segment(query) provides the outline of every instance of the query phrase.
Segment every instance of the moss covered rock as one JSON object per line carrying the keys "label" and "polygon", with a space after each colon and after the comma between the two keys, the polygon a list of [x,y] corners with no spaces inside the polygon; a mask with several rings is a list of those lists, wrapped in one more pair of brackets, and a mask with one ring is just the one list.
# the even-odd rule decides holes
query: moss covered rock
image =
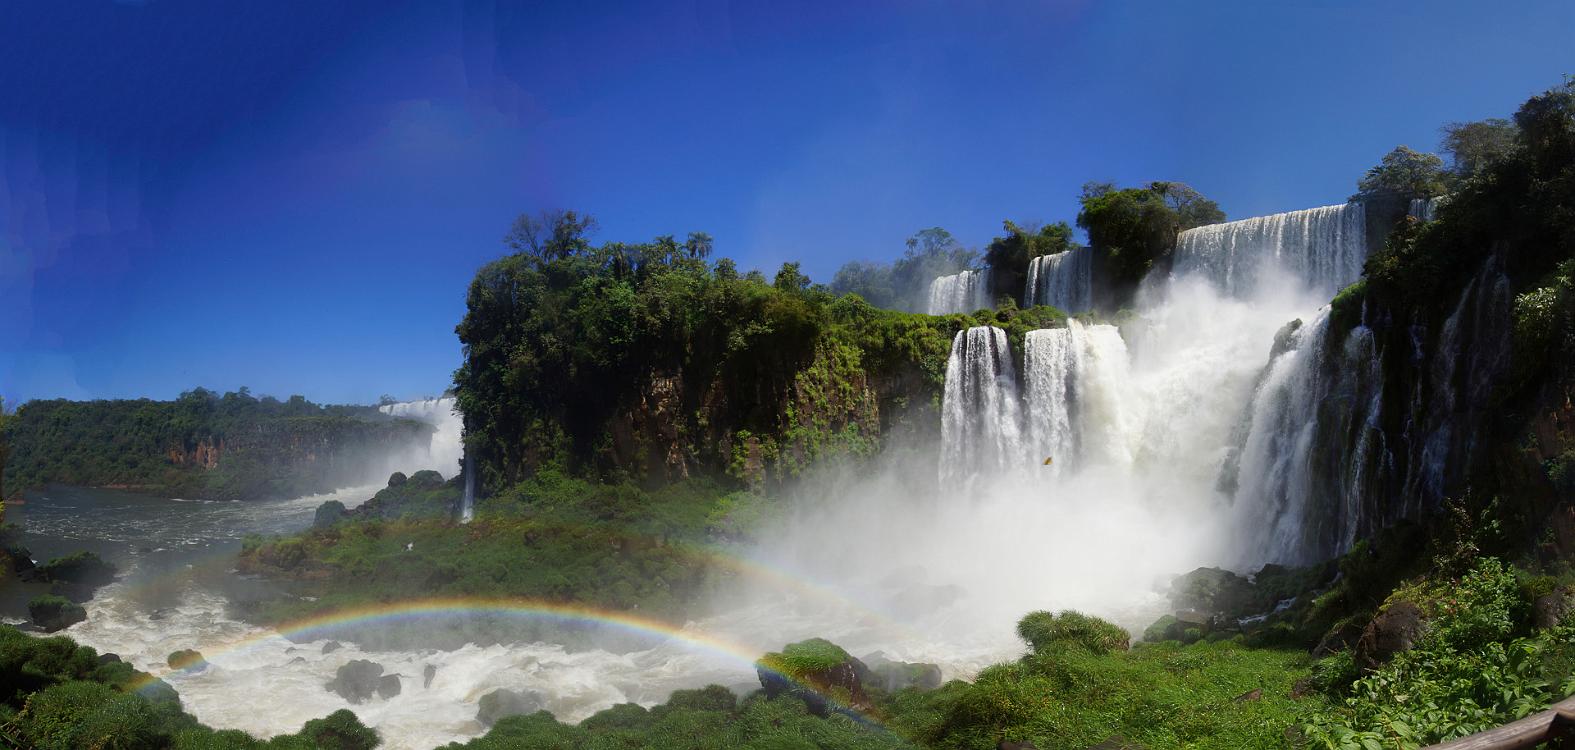
{"label": "moss covered rock", "polygon": [[63,597],[51,594],[34,597],[28,604],[29,616],[33,623],[47,632],[56,632],[86,619],[86,612],[82,606]]}
{"label": "moss covered rock", "polygon": [[787,645],[781,652],[766,653],[757,663],[757,674],[768,697],[773,698],[783,695],[791,695],[803,701],[814,714],[824,716],[833,705],[861,710],[869,708],[871,704],[860,678],[860,672],[868,672],[868,668],[840,647],[824,639],[815,638]]}

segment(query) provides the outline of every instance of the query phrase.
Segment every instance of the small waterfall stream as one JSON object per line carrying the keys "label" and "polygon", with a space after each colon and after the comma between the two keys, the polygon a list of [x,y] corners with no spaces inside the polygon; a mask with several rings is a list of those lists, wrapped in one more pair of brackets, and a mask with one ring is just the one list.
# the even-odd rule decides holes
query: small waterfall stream
{"label": "small waterfall stream", "polygon": [[990,276],[988,271],[975,271],[969,270],[946,276],[938,277],[931,282],[927,312],[932,315],[959,313],[968,313],[992,307],[989,294]]}
{"label": "small waterfall stream", "polygon": [[1029,264],[1024,296],[1024,306],[1049,305],[1070,313],[1083,312],[1092,309],[1092,248],[1080,247],[1065,252],[1033,258]]}

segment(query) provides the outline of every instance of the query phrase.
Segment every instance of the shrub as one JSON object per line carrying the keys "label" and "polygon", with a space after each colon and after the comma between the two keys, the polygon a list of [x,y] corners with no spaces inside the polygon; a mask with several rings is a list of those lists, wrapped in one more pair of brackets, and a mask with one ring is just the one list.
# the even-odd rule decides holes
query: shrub
{"label": "shrub", "polygon": [[1120,627],[1098,618],[1071,611],[1063,611],[1058,615],[1045,611],[1037,611],[1026,615],[1017,626],[1018,635],[1027,642],[1035,654],[1041,654],[1054,646],[1067,645],[1078,646],[1098,655],[1125,650],[1129,647],[1129,634]]}
{"label": "shrub", "polygon": [[346,709],[339,709],[326,717],[307,721],[299,735],[309,740],[322,750],[371,750],[379,744],[380,740],[375,731],[362,724],[353,712]]}
{"label": "shrub", "polygon": [[120,693],[105,685],[81,681],[71,681],[52,686],[30,697],[19,721],[21,732],[40,750],[79,750],[83,748],[102,748],[106,750],[136,750],[156,748],[163,744],[157,734],[152,710],[147,702],[136,695]]}

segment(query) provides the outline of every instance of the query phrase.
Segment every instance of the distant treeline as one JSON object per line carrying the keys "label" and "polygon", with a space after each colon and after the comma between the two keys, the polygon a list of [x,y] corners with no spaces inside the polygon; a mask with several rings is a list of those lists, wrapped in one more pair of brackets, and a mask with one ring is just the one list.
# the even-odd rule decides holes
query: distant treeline
{"label": "distant treeline", "polygon": [[360,479],[366,461],[393,450],[426,446],[432,427],[412,420],[393,419],[368,406],[322,406],[295,395],[284,401],[269,397],[256,398],[245,388],[223,395],[199,387],[172,400],[29,401],[5,419],[4,436],[10,450],[5,469],[6,491],[15,494],[53,483],[81,486],[126,488],[155,494],[224,499],[255,499],[293,496],[323,491]]}

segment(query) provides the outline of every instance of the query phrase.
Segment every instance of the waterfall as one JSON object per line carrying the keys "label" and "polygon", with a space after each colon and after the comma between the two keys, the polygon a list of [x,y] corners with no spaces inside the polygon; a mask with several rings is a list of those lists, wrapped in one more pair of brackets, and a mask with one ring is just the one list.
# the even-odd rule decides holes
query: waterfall
{"label": "waterfall", "polygon": [[1105,325],[1084,326],[1075,320],[1068,320],[1067,328],[1034,330],[1026,334],[1024,356],[1025,437],[1028,465],[1039,465],[1046,457],[1054,460],[1046,473],[1056,477],[1085,463],[1130,464],[1132,458],[1128,439],[1132,432],[1129,365],[1125,344],[1115,326]]}
{"label": "waterfall", "polygon": [[1070,313],[1089,311],[1092,307],[1092,250],[1086,246],[1059,253],[1036,257],[1030,261],[1024,296],[1024,306],[1049,305]]}
{"label": "waterfall", "polygon": [[460,519],[462,523],[469,523],[474,517],[474,500],[476,479],[474,469],[473,457],[466,450],[464,461],[464,474],[465,478],[464,487],[460,509]]}
{"label": "waterfall", "polygon": [[969,270],[934,279],[931,284],[927,312],[932,315],[938,315],[956,313],[967,313],[992,307],[989,295],[990,277],[988,270],[980,271]]}
{"label": "waterfall", "polygon": [[1442,195],[1433,197],[1412,199],[1409,204],[1408,216],[1426,222],[1435,220],[1438,207],[1444,199]]}
{"label": "waterfall", "polygon": [[387,404],[379,407],[380,412],[395,417],[412,419],[436,426],[432,436],[427,457],[415,459],[421,465],[409,467],[410,470],[435,470],[447,477],[452,477],[460,465],[463,455],[463,422],[455,407],[457,400],[449,396],[416,401]]}
{"label": "waterfall", "polygon": [[1367,253],[1365,237],[1365,211],[1362,203],[1348,203],[1205,226],[1184,231],[1179,235],[1172,268],[1173,276],[1201,274],[1232,295],[1245,298],[1277,273],[1286,273],[1302,285],[1327,296],[1359,279]]}
{"label": "waterfall", "polygon": [[1003,471],[1018,465],[1023,454],[1019,423],[1018,394],[1015,371],[1005,330],[979,325],[957,333],[948,359],[942,409],[942,457],[940,472],[943,483],[955,486],[958,481],[974,476]]}
{"label": "waterfall", "polygon": [[1373,465],[1382,458],[1382,433],[1378,431],[1383,383],[1372,330],[1358,325],[1338,341],[1329,329],[1329,308],[1291,334],[1290,347],[1272,360],[1249,406],[1249,427],[1240,458],[1234,501],[1241,533],[1252,535],[1247,558],[1301,564],[1322,560],[1348,549],[1360,532],[1374,530],[1365,515]]}

